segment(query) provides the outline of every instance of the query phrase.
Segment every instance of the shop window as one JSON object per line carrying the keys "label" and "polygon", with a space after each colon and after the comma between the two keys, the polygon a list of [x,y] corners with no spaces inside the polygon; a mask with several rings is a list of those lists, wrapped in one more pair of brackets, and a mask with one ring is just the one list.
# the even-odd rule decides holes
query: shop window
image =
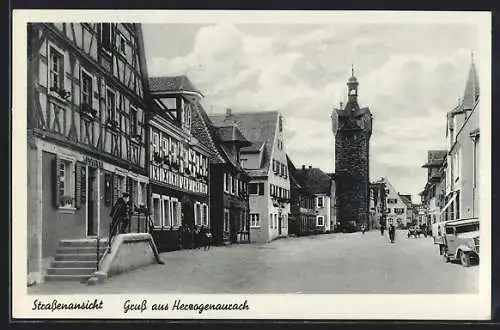
{"label": "shop window", "polygon": [[256,213],[251,213],[250,215],[249,213],[250,221],[250,227],[257,228],[261,227],[260,226],[260,214]]}

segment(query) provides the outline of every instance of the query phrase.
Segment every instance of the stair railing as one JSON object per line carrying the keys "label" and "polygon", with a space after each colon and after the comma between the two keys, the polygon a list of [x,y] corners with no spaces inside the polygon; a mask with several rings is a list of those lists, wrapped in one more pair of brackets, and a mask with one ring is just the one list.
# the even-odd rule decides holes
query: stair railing
{"label": "stair railing", "polygon": [[100,238],[101,237],[97,236],[96,243],[97,243],[96,250],[96,270],[99,271],[100,257]]}

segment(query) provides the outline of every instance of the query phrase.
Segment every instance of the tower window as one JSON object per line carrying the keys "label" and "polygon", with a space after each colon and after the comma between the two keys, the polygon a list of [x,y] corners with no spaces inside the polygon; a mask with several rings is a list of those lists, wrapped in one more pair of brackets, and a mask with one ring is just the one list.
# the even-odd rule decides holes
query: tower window
{"label": "tower window", "polygon": [[111,51],[111,37],[112,31],[111,24],[109,23],[102,23],[101,26],[101,44],[104,49],[109,51],[110,49]]}

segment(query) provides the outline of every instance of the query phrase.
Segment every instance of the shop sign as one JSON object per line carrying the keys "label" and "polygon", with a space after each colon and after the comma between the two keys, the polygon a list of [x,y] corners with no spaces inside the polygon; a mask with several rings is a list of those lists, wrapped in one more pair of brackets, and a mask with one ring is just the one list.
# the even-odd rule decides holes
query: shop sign
{"label": "shop sign", "polygon": [[98,168],[102,169],[103,167],[103,162],[99,160],[89,157],[85,157],[85,161],[88,166],[91,167]]}

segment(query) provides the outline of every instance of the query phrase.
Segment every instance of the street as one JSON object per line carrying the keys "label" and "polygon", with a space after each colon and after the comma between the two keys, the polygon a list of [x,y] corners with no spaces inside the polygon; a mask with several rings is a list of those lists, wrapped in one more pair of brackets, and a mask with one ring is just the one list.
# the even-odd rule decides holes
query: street
{"label": "street", "polygon": [[437,294],[478,292],[479,266],[465,268],[458,264],[445,262],[432,242],[432,238],[407,238],[405,230],[396,232],[396,244],[389,244],[386,232],[383,238],[378,231],[345,234],[341,233],[283,239],[267,244],[235,245],[226,247],[213,247],[209,250],[184,250],[160,254],[165,265],[155,265],[113,277],[103,285],[91,286],[74,282],[51,282],[28,288],[30,294],[117,293],[269,293],[388,293],[433,293]]}

